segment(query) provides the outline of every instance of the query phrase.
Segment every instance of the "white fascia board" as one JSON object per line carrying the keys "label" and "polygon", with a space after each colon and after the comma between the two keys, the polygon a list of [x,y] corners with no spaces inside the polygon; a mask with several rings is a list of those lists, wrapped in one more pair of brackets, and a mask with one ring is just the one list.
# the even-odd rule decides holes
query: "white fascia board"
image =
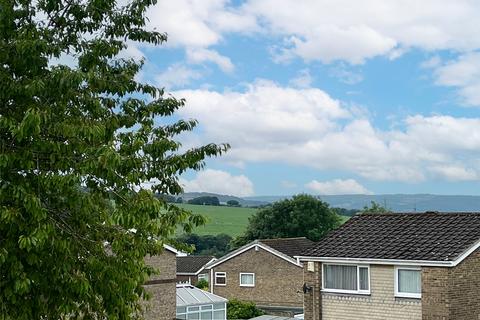
{"label": "white fascia board", "polygon": [[165,249],[174,253],[178,256],[186,256],[189,254],[179,251],[173,247],[167,244],[163,244],[164,249]]}
{"label": "white fascia board", "polygon": [[301,261],[321,262],[330,263],[340,263],[363,264],[392,265],[411,266],[419,266],[446,267],[451,267],[455,266],[453,261],[440,261],[418,260],[409,260],[387,259],[375,259],[353,258],[324,257],[295,256]]}
{"label": "white fascia board", "polygon": [[480,247],[480,240],[478,241],[463,253],[457,257],[458,258],[453,261],[453,266],[457,266],[459,264],[466,258]]}
{"label": "white fascia board", "polygon": [[217,260],[217,258],[213,258],[208,262],[201,268],[195,273],[195,275],[199,275],[202,271],[206,270],[206,266],[207,266],[211,263]]}
{"label": "white fascia board", "polygon": [[206,269],[210,269],[220,264],[253,248],[256,246],[261,248],[297,266],[302,267],[302,263],[297,263],[297,260],[290,257],[262,243],[257,240],[240,248],[221,258],[209,265],[204,266]]}

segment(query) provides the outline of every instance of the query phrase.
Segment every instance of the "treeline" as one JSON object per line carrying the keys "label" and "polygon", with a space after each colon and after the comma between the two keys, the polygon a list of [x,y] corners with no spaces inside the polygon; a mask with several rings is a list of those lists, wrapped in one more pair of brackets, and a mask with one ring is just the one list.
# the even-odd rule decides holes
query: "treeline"
{"label": "treeline", "polygon": [[[160,194],[156,196],[163,199],[168,203],[184,203],[196,205],[203,205],[220,206],[222,205],[219,200],[218,197],[214,196],[202,196],[198,197],[188,200],[185,202],[182,197],[177,197],[170,195],[164,195]],[[236,207],[241,207],[241,204],[236,200],[228,200],[226,203],[227,206]]]}

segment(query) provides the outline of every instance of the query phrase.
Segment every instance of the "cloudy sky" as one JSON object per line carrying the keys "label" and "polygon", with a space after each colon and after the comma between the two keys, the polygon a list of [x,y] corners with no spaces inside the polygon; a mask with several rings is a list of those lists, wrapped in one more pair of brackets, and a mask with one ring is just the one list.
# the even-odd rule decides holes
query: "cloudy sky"
{"label": "cloudy sky", "polygon": [[199,173],[190,173],[181,178],[187,191],[209,191],[243,196],[256,195],[283,195],[305,192],[316,194],[428,193],[445,194],[480,194],[480,35],[480,0],[363,0],[254,0],[238,1],[216,0],[160,0],[149,12],[150,27],[169,34],[169,42],[160,48],[130,46],[130,53],[148,59],[140,78],[167,88],[175,97],[187,99],[187,105],[178,113],[181,117],[198,119],[200,124],[195,133],[182,138],[186,146],[210,142],[229,142],[233,148],[225,156],[208,162],[208,169]]}

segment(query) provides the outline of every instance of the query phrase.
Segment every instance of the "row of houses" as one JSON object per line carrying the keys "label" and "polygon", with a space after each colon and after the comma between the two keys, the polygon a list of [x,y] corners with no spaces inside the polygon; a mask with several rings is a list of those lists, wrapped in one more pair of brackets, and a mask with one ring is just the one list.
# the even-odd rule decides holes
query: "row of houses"
{"label": "row of houses", "polygon": [[[176,274],[169,273],[171,283],[180,282],[195,284],[199,279],[209,280],[209,293],[227,299],[236,299],[254,302],[267,313],[292,317],[302,313],[305,320],[348,320],[355,319],[384,320],[388,319],[431,320],[480,320],[480,213],[446,213],[428,212],[424,213],[378,214],[365,214],[356,216],[320,241],[315,243],[305,238],[256,240],[220,258],[192,256],[179,256],[175,258]],[[169,303],[164,297],[155,304],[165,306]],[[175,319],[170,312],[167,317],[154,319]]]}

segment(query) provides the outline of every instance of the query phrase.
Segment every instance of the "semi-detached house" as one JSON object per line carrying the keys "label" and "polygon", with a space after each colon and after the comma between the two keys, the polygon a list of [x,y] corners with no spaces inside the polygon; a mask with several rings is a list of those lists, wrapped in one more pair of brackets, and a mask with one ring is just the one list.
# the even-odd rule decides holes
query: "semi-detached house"
{"label": "semi-detached house", "polygon": [[299,258],[304,264],[304,298],[305,320],[385,320],[389,319],[430,320],[475,320],[480,318],[480,213],[446,213],[428,212],[426,213],[364,214],[356,216],[309,249],[305,250]]}

